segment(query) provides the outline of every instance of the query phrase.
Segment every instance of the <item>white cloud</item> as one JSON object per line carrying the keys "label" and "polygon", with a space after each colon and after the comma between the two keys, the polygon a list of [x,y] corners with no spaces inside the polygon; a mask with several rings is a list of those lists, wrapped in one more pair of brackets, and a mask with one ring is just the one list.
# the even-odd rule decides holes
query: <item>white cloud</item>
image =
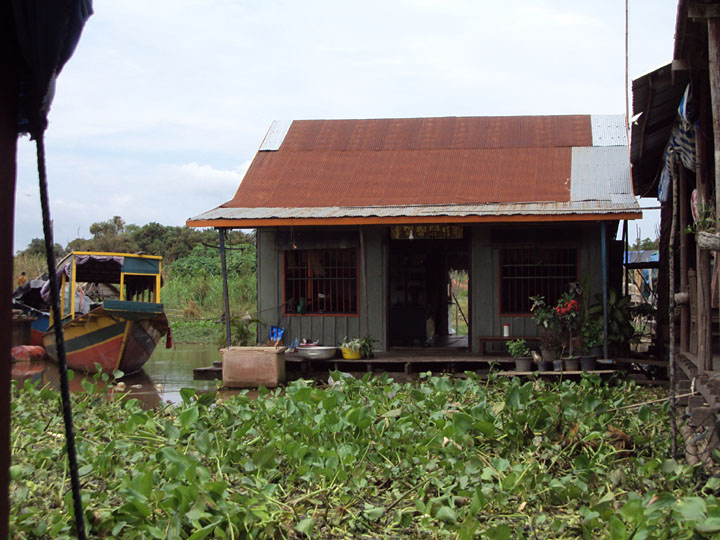
{"label": "white cloud", "polygon": [[[47,136],[49,182],[58,242],[66,243],[92,223],[119,215],[132,224],[153,221],[174,225],[231,199],[244,173],[241,163],[250,162],[273,119],[544,114],[624,112],[624,1],[580,2],[565,0],[515,0],[503,3],[472,0],[383,0],[244,2],[233,0],[98,0],[75,53],[60,75]],[[630,4],[631,74],[637,75],[671,59],[676,0],[634,0]],[[41,234],[33,148],[25,138],[19,151],[15,246],[19,249]]]}

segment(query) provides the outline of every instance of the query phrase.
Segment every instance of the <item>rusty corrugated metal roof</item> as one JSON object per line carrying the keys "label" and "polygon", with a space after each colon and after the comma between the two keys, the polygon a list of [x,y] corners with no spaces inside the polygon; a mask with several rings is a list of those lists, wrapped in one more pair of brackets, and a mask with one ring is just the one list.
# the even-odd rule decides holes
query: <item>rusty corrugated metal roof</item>
{"label": "rusty corrugated metal roof", "polygon": [[[233,199],[214,210],[193,218],[189,222],[211,219],[263,219],[312,214],[316,217],[372,216],[393,216],[485,215],[490,211],[507,214],[598,213],[635,212],[638,208],[629,189],[629,174],[619,180],[628,186],[603,189],[603,162],[607,160],[616,177],[618,152],[607,152],[584,158],[580,180],[596,169],[601,177],[593,179],[593,188],[584,190],[572,185],[574,155],[577,148],[604,150],[624,142],[624,134],[617,133],[622,121],[612,117],[593,118],[589,115],[562,116],[383,119],[371,120],[321,120],[293,121],[279,145],[276,126],[271,127],[272,144],[265,141],[246,174]],[[571,189],[578,197],[571,199]]]}

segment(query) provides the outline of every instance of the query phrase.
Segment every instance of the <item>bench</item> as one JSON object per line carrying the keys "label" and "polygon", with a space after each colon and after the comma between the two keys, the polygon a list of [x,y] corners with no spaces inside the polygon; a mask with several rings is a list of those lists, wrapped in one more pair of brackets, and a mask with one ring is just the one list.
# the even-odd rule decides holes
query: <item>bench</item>
{"label": "bench", "polygon": [[525,340],[528,342],[539,342],[540,338],[536,336],[478,336],[479,352],[480,357],[485,355],[485,347],[486,343],[491,342],[507,342],[512,340],[521,339]]}

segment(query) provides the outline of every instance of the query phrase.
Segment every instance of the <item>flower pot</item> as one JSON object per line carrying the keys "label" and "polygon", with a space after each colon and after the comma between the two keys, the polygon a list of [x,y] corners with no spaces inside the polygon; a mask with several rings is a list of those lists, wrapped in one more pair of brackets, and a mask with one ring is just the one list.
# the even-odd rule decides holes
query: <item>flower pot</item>
{"label": "flower pot", "polygon": [[539,373],[540,372],[544,372],[551,371],[553,368],[553,362],[549,361],[542,360],[537,363]]}
{"label": "flower pot", "polygon": [[353,360],[361,359],[362,355],[360,349],[354,350],[347,347],[341,347],[342,355],[344,359]]}
{"label": "flower pot", "polygon": [[552,361],[553,369],[553,371],[558,372],[562,372],[563,370],[563,362],[561,359],[557,359]]}
{"label": "flower pot", "polygon": [[597,367],[597,362],[595,356],[581,356],[580,359],[580,366],[582,371],[594,371]]}
{"label": "flower pot", "polygon": [[515,371],[522,372],[528,372],[532,370],[532,359],[528,357],[526,358],[515,358]]}
{"label": "flower pot", "polygon": [[591,347],[590,348],[589,353],[596,358],[602,358],[604,355],[603,350],[603,346],[601,345],[595,345]]}
{"label": "flower pot", "polygon": [[563,360],[564,364],[564,369],[567,371],[578,371],[579,369],[579,365],[578,358],[576,357],[569,357],[571,358],[566,358]]}

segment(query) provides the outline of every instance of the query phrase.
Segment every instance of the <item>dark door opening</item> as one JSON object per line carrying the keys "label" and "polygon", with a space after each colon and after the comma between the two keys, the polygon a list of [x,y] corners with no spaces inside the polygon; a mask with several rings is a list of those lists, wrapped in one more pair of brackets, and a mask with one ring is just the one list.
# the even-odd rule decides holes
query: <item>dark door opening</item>
{"label": "dark door opening", "polygon": [[470,322],[469,303],[469,253],[467,239],[390,239],[389,244],[389,317],[388,334],[390,347],[468,347]]}

